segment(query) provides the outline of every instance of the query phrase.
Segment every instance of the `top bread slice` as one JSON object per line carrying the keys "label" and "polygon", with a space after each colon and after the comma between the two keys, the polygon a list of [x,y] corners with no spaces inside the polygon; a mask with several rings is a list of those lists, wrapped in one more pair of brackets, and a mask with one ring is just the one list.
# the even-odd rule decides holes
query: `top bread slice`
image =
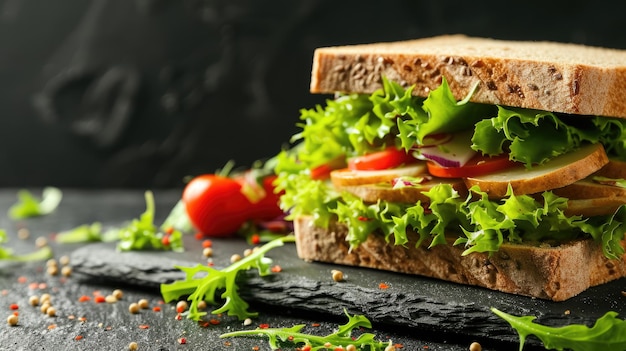
{"label": "top bread slice", "polygon": [[405,41],[319,48],[315,51],[310,89],[312,93],[371,93],[382,87],[382,76],[406,86],[416,85],[413,94],[417,96],[427,96],[429,91],[439,87],[444,75],[456,99],[463,99],[477,82],[479,87],[470,100],[475,102],[536,109],[554,112],[626,118],[626,50],[620,50],[554,42],[512,41],[470,37],[462,35],[447,35],[435,37]]}

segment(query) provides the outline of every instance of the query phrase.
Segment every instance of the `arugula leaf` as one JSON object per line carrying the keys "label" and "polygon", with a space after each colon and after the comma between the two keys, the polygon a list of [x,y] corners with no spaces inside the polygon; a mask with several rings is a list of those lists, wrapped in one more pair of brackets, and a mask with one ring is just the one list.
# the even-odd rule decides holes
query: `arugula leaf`
{"label": "arugula leaf", "polygon": [[568,349],[575,351],[593,351],[597,350],[610,351],[622,351],[626,349],[626,321],[617,318],[618,312],[610,311],[603,316],[599,318],[591,328],[585,325],[576,324],[560,327],[551,327],[533,323],[535,316],[523,316],[519,317],[508,314],[491,307],[491,311],[506,321],[518,332],[520,339],[520,345],[519,350],[522,351],[527,336],[534,335],[542,341],[546,349],[555,349],[559,350]]}
{"label": "arugula leaf", "polygon": [[61,202],[62,196],[61,190],[55,187],[45,187],[43,190],[41,199],[36,198],[30,191],[23,189],[19,191],[17,195],[18,199],[18,202],[10,207],[8,213],[9,217],[15,220],[28,218],[31,217],[41,216],[49,214],[55,210]]}
{"label": "arugula leaf", "polygon": [[185,203],[181,200],[179,200],[172,209],[162,224],[160,228],[164,230],[173,228],[181,231],[185,233],[193,232],[194,228],[186,212]]}
{"label": "arugula leaf", "polygon": [[[240,297],[236,280],[238,272],[256,268],[262,277],[270,274],[272,260],[264,256],[267,252],[276,247],[282,246],[286,242],[294,242],[294,236],[286,236],[274,240],[261,246],[251,254],[221,270],[216,269],[209,266],[198,265],[194,267],[175,266],[187,274],[185,279],[166,284],[161,284],[160,291],[165,302],[171,302],[184,296],[188,296],[187,300],[191,301],[190,307],[187,313],[187,317],[196,321],[200,320],[207,312],[197,310],[200,300],[215,305],[217,304],[217,293],[221,292],[220,298],[225,301],[221,307],[212,311],[213,314],[226,313],[230,316],[235,316],[242,320],[249,317],[255,317],[257,313],[249,312],[247,302]],[[206,274],[201,277],[195,277],[200,273]]]}
{"label": "arugula leaf", "polygon": [[100,222],[96,222],[89,224],[81,225],[72,229],[64,231],[59,232],[55,237],[55,241],[59,243],[67,244],[72,243],[78,243],[91,242],[102,241],[102,226]]}
{"label": "arugula leaf", "polygon": [[272,328],[238,331],[222,334],[219,338],[242,337],[253,337],[264,336],[268,337],[269,346],[274,350],[280,349],[279,343],[291,343],[295,345],[309,345],[311,351],[334,349],[340,348],[343,350],[349,345],[353,345],[362,350],[378,351],[382,351],[391,344],[391,340],[387,342],[379,341],[375,339],[375,335],[371,333],[363,333],[356,337],[352,337],[352,332],[361,328],[372,328],[371,323],[365,316],[359,315],[351,315],[344,311],[349,320],[345,325],[340,325],[336,332],[323,336],[318,336],[299,332],[306,326],[302,324],[287,328]]}
{"label": "arugula leaf", "polygon": [[154,224],[154,197],[151,191],[145,191],[146,211],[137,219],[133,219],[129,225],[118,230],[119,241],[117,246],[118,250],[123,251],[151,249],[164,250],[183,251],[184,247],[182,239],[182,233],[178,230],[174,229],[170,234],[162,233]]}
{"label": "arugula leaf", "polygon": [[38,250],[31,253],[19,255],[15,255],[11,249],[1,246],[8,241],[8,237],[5,230],[1,229],[0,230],[0,260],[15,261],[21,262],[36,261],[44,260],[52,257],[53,253],[51,248],[47,245],[43,247]]}

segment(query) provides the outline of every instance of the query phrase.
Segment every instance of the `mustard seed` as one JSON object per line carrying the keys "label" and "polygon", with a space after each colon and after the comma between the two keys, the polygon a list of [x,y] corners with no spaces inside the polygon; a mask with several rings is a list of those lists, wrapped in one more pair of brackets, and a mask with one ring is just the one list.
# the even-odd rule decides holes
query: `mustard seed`
{"label": "mustard seed", "polygon": [[115,303],[119,300],[113,295],[107,295],[105,298],[105,302],[112,304],[113,303]]}
{"label": "mustard seed", "polygon": [[351,344],[347,345],[345,350],[348,351],[357,351],[357,349],[355,345]]}
{"label": "mustard seed", "polygon": [[203,310],[207,308],[207,304],[206,301],[202,300],[197,303],[197,307],[199,310]]}
{"label": "mustard seed", "polygon": [[252,249],[248,249],[244,250],[243,255],[244,253],[244,257],[250,256],[253,252]]}
{"label": "mustard seed", "polygon": [[396,350],[395,346],[390,344],[390,345],[387,346],[384,351],[396,351]]}
{"label": "mustard seed", "polygon": [[18,316],[14,314],[10,314],[7,319],[7,323],[11,326],[16,326],[18,323]]}
{"label": "mustard seed", "polygon": [[482,349],[482,347],[480,343],[476,342],[472,342],[469,347],[469,351],[481,351]]}
{"label": "mustard seed", "polygon": [[211,257],[213,254],[213,249],[211,247],[207,247],[203,249],[203,253],[202,251],[204,257]]}
{"label": "mustard seed", "polygon": [[130,342],[128,346],[129,351],[134,351],[138,350],[138,343],[136,342]]}
{"label": "mustard seed", "polygon": [[57,261],[53,258],[52,258],[46,261],[46,267],[57,266],[58,266]]}
{"label": "mustard seed", "polygon": [[252,320],[250,318],[246,318],[243,322],[244,327],[245,326],[248,326],[252,324]]}

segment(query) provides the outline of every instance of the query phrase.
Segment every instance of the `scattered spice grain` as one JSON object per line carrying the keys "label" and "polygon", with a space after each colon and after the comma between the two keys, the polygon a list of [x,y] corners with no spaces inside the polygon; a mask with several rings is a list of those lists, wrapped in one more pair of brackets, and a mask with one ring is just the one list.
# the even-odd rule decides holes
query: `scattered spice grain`
{"label": "scattered spice grain", "polygon": [[61,269],[61,273],[64,277],[68,277],[71,276],[72,272],[72,268],[69,266],[63,266]]}
{"label": "scattered spice grain", "polygon": [[133,341],[134,342],[130,342],[128,346],[129,351],[137,351],[138,349],[138,343]]}
{"label": "scattered spice grain", "polygon": [[140,307],[138,303],[131,303],[128,308],[130,313],[132,314],[136,314],[139,313],[140,309]]}
{"label": "scattered spice grain", "polygon": [[149,303],[147,299],[140,299],[137,303],[140,308],[143,309],[148,309],[149,307]]}
{"label": "scattered spice grain", "polygon": [[16,326],[18,323],[18,316],[14,314],[10,314],[7,319],[7,323],[11,326]]}
{"label": "scattered spice grain", "polygon": [[176,306],[176,309],[177,313],[181,313],[185,312],[188,308],[188,304],[186,301],[182,300],[180,302],[179,300]]}
{"label": "scattered spice grain", "polygon": [[52,306],[51,306],[46,310],[46,314],[50,317],[55,317],[57,312],[56,310],[57,309]]}
{"label": "scattered spice grain", "polygon": [[342,271],[338,270],[331,270],[332,278],[335,282],[340,282],[344,280],[344,275]]}
{"label": "scattered spice grain", "polygon": [[482,349],[482,347],[480,343],[476,342],[472,342],[469,347],[469,351],[481,351]]}

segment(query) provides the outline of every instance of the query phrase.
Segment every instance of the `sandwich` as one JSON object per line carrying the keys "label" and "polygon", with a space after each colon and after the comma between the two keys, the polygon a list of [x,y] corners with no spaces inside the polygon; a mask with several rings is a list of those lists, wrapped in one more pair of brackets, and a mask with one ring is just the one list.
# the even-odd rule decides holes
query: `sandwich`
{"label": "sandwich", "polygon": [[454,34],[406,41],[318,48],[314,54],[310,92],[330,95],[323,105],[301,110],[299,132],[276,158],[277,188],[281,191],[280,206],[294,223],[297,252],[302,259],[417,275],[514,294],[562,302],[594,286],[626,277],[626,51],[564,43],[508,41]]}

